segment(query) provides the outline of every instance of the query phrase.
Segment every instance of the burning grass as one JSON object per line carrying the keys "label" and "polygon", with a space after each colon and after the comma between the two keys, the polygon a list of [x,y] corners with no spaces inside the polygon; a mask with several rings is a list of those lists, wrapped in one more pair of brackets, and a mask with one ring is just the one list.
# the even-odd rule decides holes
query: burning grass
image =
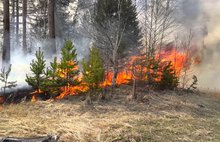
{"label": "burning grass", "polygon": [[62,100],[58,102],[44,102],[38,101],[34,103],[28,102],[15,105],[4,106],[0,111],[0,137],[10,136],[17,137],[26,137],[47,135],[51,133],[60,135],[63,142],[84,141],[162,141],[160,142],[169,141],[220,141],[220,106],[219,99],[207,97],[206,95],[188,95],[179,96],[174,92],[165,92],[165,94],[152,92],[150,93],[141,93],[147,101],[137,102],[125,102],[125,95],[128,88],[118,90],[121,94],[118,98],[108,102],[98,103],[97,102],[92,106],[85,107],[80,96],[72,96],[67,99],[69,100]]}

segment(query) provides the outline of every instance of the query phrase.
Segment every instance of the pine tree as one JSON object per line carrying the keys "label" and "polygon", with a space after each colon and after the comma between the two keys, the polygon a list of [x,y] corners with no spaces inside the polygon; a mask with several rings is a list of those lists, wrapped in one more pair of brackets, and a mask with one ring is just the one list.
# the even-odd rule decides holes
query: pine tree
{"label": "pine tree", "polygon": [[79,84],[77,77],[79,73],[78,67],[77,56],[76,50],[72,42],[71,41],[67,41],[62,49],[61,54],[62,56],[61,61],[59,65],[59,68],[63,77],[61,78],[60,82],[62,86],[74,86]]}
{"label": "pine tree", "polygon": [[[96,4],[95,13],[95,18],[94,16],[95,22],[99,25],[104,26],[109,19],[116,20],[120,20],[119,22],[122,27],[125,25],[125,30],[123,34],[123,37],[119,50],[121,54],[126,48],[132,47],[136,47],[138,46],[138,42],[140,38],[139,34],[140,32],[138,25],[137,14],[136,7],[132,4],[132,0],[98,0]],[[120,19],[118,19],[118,13],[120,13]]]}
{"label": "pine tree", "polygon": [[83,61],[82,66],[83,64],[83,80],[89,88],[90,89],[88,93],[87,94],[86,100],[86,104],[91,104],[92,102],[91,95],[94,95],[94,91],[98,91],[100,88],[100,83],[103,81],[104,77],[104,68],[103,63],[100,56],[98,48],[93,44],[92,49],[91,47],[89,59],[86,63],[86,61]]}
{"label": "pine tree", "polygon": [[90,52],[89,60],[86,63],[85,61],[82,63],[83,67],[83,81],[85,81],[90,89],[99,89],[100,86],[99,86],[102,81],[103,81],[104,75],[104,68],[98,48],[93,44],[93,45]]}
{"label": "pine tree", "polygon": [[10,63],[10,50],[11,52],[10,45],[10,19],[9,21],[10,17],[9,10],[10,9],[9,6],[9,0],[4,0],[3,3],[3,12],[4,10],[3,14],[4,12],[3,17],[3,30],[4,28],[3,32],[4,30],[3,35],[3,43],[2,56],[2,60],[3,64],[1,65],[5,66],[4,65],[8,66]]}
{"label": "pine tree", "polygon": [[176,75],[175,71],[173,67],[172,62],[169,62],[168,64],[163,67],[161,79],[158,84],[159,84],[159,89],[166,90],[164,89],[172,90],[176,88],[177,88],[179,81],[179,79]]}
{"label": "pine tree", "polygon": [[38,49],[40,50],[36,51],[35,56],[36,56],[36,60],[32,60],[32,63],[30,64],[31,68],[30,66],[31,71],[33,74],[33,76],[30,76],[26,75],[26,79],[25,81],[36,90],[37,90],[39,93],[41,89],[45,88],[44,83],[46,81],[45,70],[46,64],[46,60],[44,60],[44,55],[40,48]]}
{"label": "pine tree", "polygon": [[46,80],[44,83],[45,88],[43,90],[50,95],[50,96],[55,97],[58,95],[59,95],[60,87],[62,87],[61,82],[60,84],[61,78],[59,74],[58,75],[59,65],[57,61],[57,57],[55,57],[53,61],[53,62],[50,63],[50,67],[48,67],[46,72],[45,74],[47,79]]}

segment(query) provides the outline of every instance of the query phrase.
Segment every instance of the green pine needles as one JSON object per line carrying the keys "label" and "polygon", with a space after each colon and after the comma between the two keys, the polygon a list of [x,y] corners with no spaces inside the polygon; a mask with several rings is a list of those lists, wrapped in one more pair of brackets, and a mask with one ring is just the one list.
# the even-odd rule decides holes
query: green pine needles
{"label": "green pine needles", "polygon": [[103,62],[102,62],[100,54],[98,49],[93,43],[92,49],[91,47],[89,59],[86,63],[86,61],[83,61],[82,66],[83,64],[83,81],[86,82],[86,83],[90,89],[99,89],[101,81],[102,83],[103,81],[103,80],[105,72]]}
{"label": "green pine needles", "polygon": [[67,87],[67,89],[71,86],[75,86],[79,84],[78,78],[79,72],[78,68],[77,55],[76,50],[71,41],[67,41],[62,49],[60,62],[59,63],[57,58],[56,56],[52,62],[51,62],[49,67],[46,68],[46,60],[44,59],[44,55],[40,48],[39,49],[36,53],[35,55],[36,59],[32,61],[33,62],[29,65],[31,66],[30,68],[33,75],[31,76],[26,75],[26,82],[34,89],[40,92],[40,90],[44,92],[44,93],[54,97],[55,96],[59,95],[61,92],[61,87]]}
{"label": "green pine needles", "polygon": [[74,86],[79,84],[77,77],[79,74],[78,66],[77,55],[76,50],[72,42],[71,41],[67,41],[62,49],[61,54],[62,55],[61,62],[59,65],[59,68],[61,72],[62,72],[64,76],[61,79],[62,85],[65,86],[71,85]]}
{"label": "green pine needles", "polygon": [[44,82],[46,81],[45,70],[46,64],[46,60],[44,58],[44,54],[39,47],[38,51],[36,51],[35,55],[36,59],[32,60],[32,63],[30,63],[30,69],[33,75],[31,76],[26,75],[26,80],[25,80],[28,84],[28,85],[32,86],[32,88],[38,91],[39,93],[41,89],[42,91],[44,87]]}
{"label": "green pine needles", "polygon": [[176,74],[174,68],[172,64],[172,62],[168,62],[168,64],[167,64],[163,67],[162,72],[161,80],[159,82],[159,89],[165,90],[169,89],[167,90],[172,90],[178,87],[179,81],[179,79]]}

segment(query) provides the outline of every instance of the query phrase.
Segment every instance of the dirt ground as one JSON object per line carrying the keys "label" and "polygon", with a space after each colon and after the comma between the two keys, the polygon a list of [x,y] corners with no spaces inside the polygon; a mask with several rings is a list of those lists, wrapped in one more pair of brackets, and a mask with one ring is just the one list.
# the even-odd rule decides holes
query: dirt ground
{"label": "dirt ground", "polygon": [[182,93],[180,94],[174,91],[158,92],[148,92],[142,91],[140,94],[144,97],[136,101],[126,101],[126,97],[127,93],[130,88],[126,88],[118,90],[118,97],[110,101],[102,102],[96,102],[91,106],[85,106],[79,97],[70,97],[64,100],[49,102],[48,101],[26,102],[19,104],[14,104],[0,107],[0,137],[29,137],[42,136],[50,134],[60,135],[60,142],[72,142],[76,141],[83,142],[158,142],[195,142],[199,141],[204,142],[220,142],[220,98],[217,94],[209,93],[190,94]]}

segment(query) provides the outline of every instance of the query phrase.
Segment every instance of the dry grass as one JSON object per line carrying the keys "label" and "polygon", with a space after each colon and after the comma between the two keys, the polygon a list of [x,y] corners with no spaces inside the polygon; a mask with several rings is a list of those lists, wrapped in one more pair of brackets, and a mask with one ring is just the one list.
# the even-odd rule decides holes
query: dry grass
{"label": "dry grass", "polygon": [[31,137],[52,134],[60,135],[60,142],[71,142],[78,141],[85,142],[89,141],[100,142],[104,141],[109,142],[123,141],[138,142],[155,141],[159,142],[172,141],[182,142],[201,141],[207,142],[208,141],[216,142],[220,141],[220,100],[215,98],[211,98],[204,95],[188,95],[178,96],[171,92],[166,92],[166,94],[149,93],[145,95],[150,102],[144,103],[130,102],[126,102],[122,94],[119,98],[105,103],[96,103],[92,106],[85,106],[75,97],[68,100],[64,100],[55,102],[43,102],[39,101],[35,103],[28,102],[16,105],[3,106],[0,111],[0,137],[10,136],[13,137]]}

